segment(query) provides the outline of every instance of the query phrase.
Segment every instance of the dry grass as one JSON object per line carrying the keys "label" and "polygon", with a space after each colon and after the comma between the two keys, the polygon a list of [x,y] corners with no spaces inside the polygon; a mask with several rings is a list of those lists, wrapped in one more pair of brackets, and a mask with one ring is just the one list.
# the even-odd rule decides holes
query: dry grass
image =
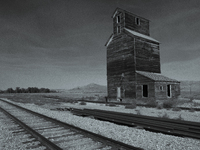
{"label": "dry grass", "polygon": [[138,106],[136,105],[127,105],[126,104],[125,109],[134,109]]}
{"label": "dry grass", "polygon": [[[63,102],[75,103],[76,102],[84,97],[84,98],[91,99],[96,95],[95,93],[91,94],[75,93],[70,93],[65,92],[61,93],[14,93],[0,94],[0,97],[3,98],[7,98],[13,101],[23,103],[33,103],[39,105],[50,104],[54,104],[58,103]],[[98,97],[102,97],[101,95]]]}

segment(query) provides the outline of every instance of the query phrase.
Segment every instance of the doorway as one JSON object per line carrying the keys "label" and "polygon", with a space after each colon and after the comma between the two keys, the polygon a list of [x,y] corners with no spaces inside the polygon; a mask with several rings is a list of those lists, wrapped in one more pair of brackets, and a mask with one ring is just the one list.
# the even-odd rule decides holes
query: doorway
{"label": "doorway", "polygon": [[167,85],[167,96],[170,97],[171,97],[171,85]]}
{"label": "doorway", "polygon": [[121,88],[119,87],[117,87],[117,98],[121,98]]}
{"label": "doorway", "polygon": [[143,85],[143,97],[148,97],[148,85]]}

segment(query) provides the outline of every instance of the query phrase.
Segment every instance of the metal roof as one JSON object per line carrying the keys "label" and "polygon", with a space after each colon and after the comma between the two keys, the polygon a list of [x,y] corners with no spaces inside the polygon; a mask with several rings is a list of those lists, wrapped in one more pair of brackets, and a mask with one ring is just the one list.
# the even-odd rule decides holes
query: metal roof
{"label": "metal roof", "polygon": [[136,71],[137,73],[148,78],[153,80],[156,81],[171,82],[180,82],[174,79],[169,78],[158,73],[147,72],[143,71]]}
{"label": "metal roof", "polygon": [[149,36],[139,33],[129,29],[126,28],[124,29],[135,36],[143,38],[148,40],[153,41],[157,43],[161,43],[160,42]]}

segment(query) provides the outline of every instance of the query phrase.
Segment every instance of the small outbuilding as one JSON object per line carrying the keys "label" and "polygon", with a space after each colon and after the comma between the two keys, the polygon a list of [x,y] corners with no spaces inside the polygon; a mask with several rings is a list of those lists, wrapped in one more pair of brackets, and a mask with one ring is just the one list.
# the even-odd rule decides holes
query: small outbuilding
{"label": "small outbuilding", "polygon": [[133,14],[123,9],[117,8],[114,12],[112,16],[113,20],[113,33],[108,40],[106,44],[107,48],[107,75],[108,99],[124,99],[122,100],[131,99],[150,99],[148,98],[160,99],[177,98],[180,94],[180,82],[176,80],[161,75],[160,62],[160,55],[159,42],[150,36],[149,27],[149,20],[146,19]]}

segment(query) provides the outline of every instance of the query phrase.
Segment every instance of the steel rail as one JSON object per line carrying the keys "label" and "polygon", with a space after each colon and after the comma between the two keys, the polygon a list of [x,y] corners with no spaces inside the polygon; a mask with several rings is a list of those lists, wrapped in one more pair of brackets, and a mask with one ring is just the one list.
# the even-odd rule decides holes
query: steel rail
{"label": "steel rail", "polygon": [[[88,136],[93,138],[94,139],[95,139],[100,142],[105,143],[107,144],[105,145],[115,145],[115,148],[116,146],[118,150],[144,150],[141,148],[132,146],[118,141],[114,140],[110,138],[105,137],[95,133],[91,132],[88,131],[80,128],[63,122],[49,117],[33,111],[27,109],[22,107],[9,102],[1,99],[0,100],[5,102],[20,109],[24,110],[30,113],[43,118],[50,121],[55,123],[63,127],[68,128],[69,128],[80,131],[81,132]],[[57,150],[57,148],[56,148],[52,150]]]}
{"label": "steel rail", "polygon": [[190,137],[200,139],[200,123],[179,120],[167,119],[155,117],[138,115],[125,113],[115,112],[102,110],[92,109],[79,109],[73,108],[72,111],[75,115],[76,114],[84,116],[93,116],[93,117],[98,119],[110,121],[116,123],[125,125],[130,126],[142,126],[144,129],[152,131],[161,132],[167,134],[179,136]]}
{"label": "steel rail", "polygon": [[[131,105],[131,103],[119,102],[111,102],[99,101],[85,100],[78,100],[76,101],[83,102],[93,103],[104,104],[109,104],[122,105],[126,106],[127,105]],[[195,108],[183,107],[180,106],[175,108],[179,108],[183,110],[191,110],[191,109],[195,111],[200,111],[200,108],[197,108],[193,107]],[[153,106],[149,106],[144,104],[137,104],[137,106],[139,106],[149,108],[153,108]],[[176,107],[171,107],[174,108]]]}
{"label": "steel rail", "polygon": [[42,143],[42,145],[46,146],[48,149],[53,150],[62,150],[62,149],[50,141],[40,134],[38,133],[34,130],[18,119],[2,108],[0,106],[0,111],[1,111],[7,115],[7,116],[13,120],[18,124],[30,134],[35,138]]}

